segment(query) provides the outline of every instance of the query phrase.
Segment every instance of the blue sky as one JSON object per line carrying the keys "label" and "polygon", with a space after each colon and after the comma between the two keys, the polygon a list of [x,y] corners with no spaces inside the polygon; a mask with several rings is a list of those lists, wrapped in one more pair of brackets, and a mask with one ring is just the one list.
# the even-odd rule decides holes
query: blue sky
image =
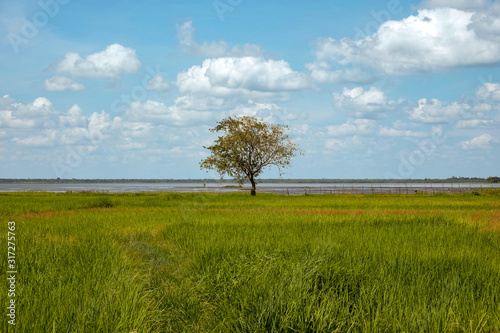
{"label": "blue sky", "polygon": [[[300,145],[303,155],[295,158],[284,178],[417,178],[482,177],[499,176],[500,151],[500,2],[483,0],[365,1],[267,1],[257,0],[149,1],[3,0],[0,6],[0,178],[217,178],[217,174],[199,169],[199,161],[208,155],[203,146],[210,145],[216,137],[208,131],[223,117],[246,115],[259,117],[270,122],[288,125],[290,137]],[[277,170],[271,169],[262,178],[278,177]]]}

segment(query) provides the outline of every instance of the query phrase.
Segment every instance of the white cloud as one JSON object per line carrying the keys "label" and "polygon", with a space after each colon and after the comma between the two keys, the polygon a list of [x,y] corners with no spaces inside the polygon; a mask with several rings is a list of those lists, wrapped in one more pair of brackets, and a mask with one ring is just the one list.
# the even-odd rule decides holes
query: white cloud
{"label": "white cloud", "polygon": [[414,108],[410,113],[410,117],[415,120],[427,123],[453,122],[458,119],[462,119],[466,117],[468,111],[471,107],[467,104],[454,102],[445,106],[440,100],[436,99],[429,100],[425,98],[418,100],[418,106]]}
{"label": "white cloud", "polygon": [[328,150],[332,150],[336,151],[340,150],[345,149],[349,146],[348,145],[347,141],[342,140],[338,139],[330,139],[325,141],[325,148]]}
{"label": "white cloud", "polygon": [[279,106],[273,103],[257,103],[251,100],[249,100],[247,104],[242,104],[238,106],[233,110],[231,111],[232,115],[239,116],[250,116],[254,117],[265,118],[271,114],[280,112],[283,110]]}
{"label": "white cloud", "polygon": [[366,135],[371,134],[374,132],[376,125],[376,121],[369,119],[354,119],[347,122],[343,124],[336,126],[327,126],[328,134],[335,136],[358,135]]}
{"label": "white cloud", "polygon": [[398,104],[402,103],[402,101],[395,101],[388,99],[382,91],[374,87],[372,87],[366,91],[361,87],[357,87],[352,89],[344,88],[342,93],[334,93],[332,94],[335,107],[343,111],[348,112],[351,116],[360,117],[365,117],[377,113],[392,110]]}
{"label": "white cloud", "polygon": [[89,118],[88,123],[88,129],[91,140],[102,140],[105,136],[105,132],[112,127],[114,119],[112,120],[110,115],[104,111],[101,111],[101,113],[94,112]]}
{"label": "white cloud", "polygon": [[75,144],[83,140],[87,140],[89,137],[88,129],[83,127],[75,127],[73,128],[68,128],[63,130],[60,137],[60,141],[62,144],[69,145]]}
{"label": "white cloud", "polygon": [[57,122],[53,117],[57,115],[57,111],[54,108],[51,101],[44,97],[37,98],[33,103],[25,104],[17,102],[6,94],[4,97],[0,99],[0,126],[10,128],[19,128],[48,127]]}
{"label": "white cloud", "polygon": [[402,130],[393,128],[381,127],[379,130],[379,135],[383,136],[398,137],[412,137],[421,138],[426,137],[429,135],[427,133],[423,132],[419,132],[408,130]]}
{"label": "white cloud", "polygon": [[253,100],[257,102],[271,102],[288,100],[290,91],[306,90],[310,85],[305,75],[301,73],[293,71],[288,63],[282,60],[278,61],[252,57],[243,57],[241,58],[228,58],[206,59],[201,66],[193,66],[186,71],[178,74],[177,79],[177,85],[180,94],[176,101],[176,106],[185,110],[212,111],[216,110],[223,111],[228,111],[249,100]]}
{"label": "white cloud", "polygon": [[287,124],[291,121],[294,121],[299,119],[304,120],[308,115],[304,113],[298,114],[287,112],[281,107],[274,103],[259,103],[252,100],[248,100],[248,102],[239,105],[229,112],[230,115],[239,116],[248,116],[257,117],[262,119],[267,122],[278,124]]}
{"label": "white cloud", "polygon": [[13,138],[13,141],[18,144],[22,145],[31,146],[49,146],[54,144],[57,138],[57,131],[55,130],[45,130],[43,134],[41,135],[35,135],[29,136],[25,138]]}
{"label": "white cloud", "polygon": [[148,82],[146,89],[150,91],[165,91],[169,89],[169,85],[161,75],[158,75],[154,77]]}
{"label": "white cloud", "polygon": [[162,123],[173,126],[185,126],[208,121],[214,116],[208,112],[203,112],[182,110],[175,106],[168,106],[163,103],[156,101],[148,100],[144,102],[136,101],[132,103],[126,113],[126,120],[134,122],[139,122]]}
{"label": "white cloud", "polygon": [[75,104],[64,114],[59,116],[59,121],[62,126],[75,127],[85,127],[87,124],[87,119],[88,118],[83,115],[83,110],[76,104]]}
{"label": "white cloud", "polygon": [[368,70],[359,68],[349,68],[333,70],[331,64],[325,61],[317,61],[319,62],[309,63],[304,66],[310,71],[311,78],[316,81],[322,83],[348,83],[348,82],[360,84],[365,84],[370,83],[375,81],[374,77]]}
{"label": "white cloud", "polygon": [[495,125],[495,123],[493,120],[475,119],[470,119],[466,120],[462,120],[457,123],[457,128],[480,128],[491,127]]}
{"label": "white cloud", "polygon": [[481,87],[477,92],[482,98],[487,99],[494,101],[500,101],[500,85],[495,83],[484,83]]}
{"label": "white cloud", "polygon": [[355,147],[360,146],[363,144],[363,140],[359,136],[355,135],[354,136],[344,139],[327,139],[324,144],[325,152],[327,153],[330,151],[336,151],[347,150]]}
{"label": "white cloud", "polygon": [[[200,153],[202,143],[209,135],[206,126],[200,135],[200,128],[191,125],[208,124],[212,125],[220,118],[212,112],[200,112],[183,110],[175,105],[169,106],[156,101],[134,102],[123,118],[114,117],[104,111],[87,114],[76,104],[66,111],[58,111],[49,99],[41,97],[31,103],[23,104],[6,95],[0,99],[0,139],[2,143],[0,152],[3,158],[8,155],[9,161],[37,161],[41,169],[53,172],[59,177],[86,172],[84,166],[95,163],[122,162],[126,163],[132,160],[146,161],[150,158],[156,159],[155,163],[165,163],[165,158],[174,163],[167,152],[181,150],[183,154],[183,161],[190,158],[196,166],[201,156],[194,156]],[[156,152],[162,151],[164,155],[160,156]]]}
{"label": "white cloud", "polygon": [[176,98],[175,103],[176,107],[182,110],[210,111],[219,110],[227,110],[229,107],[227,102],[224,98],[212,96],[183,95]]}
{"label": "white cloud", "polygon": [[4,96],[0,98],[0,107],[4,107],[12,104],[15,103],[15,99],[11,97],[8,95],[4,95]]}
{"label": "white cloud", "polygon": [[69,78],[61,76],[54,76],[44,81],[44,88],[49,91],[75,91],[84,90],[85,86],[82,84],[74,81]]}
{"label": "white cloud", "polygon": [[483,113],[488,113],[492,111],[493,110],[493,106],[491,104],[485,103],[480,103],[482,104],[478,104],[473,107],[473,111],[475,111],[478,115],[482,116],[485,114]]}
{"label": "white cloud", "polygon": [[35,126],[36,122],[32,120],[29,120],[19,119],[12,116],[12,111],[6,110],[1,110],[0,113],[0,126],[4,127],[15,128],[30,128]]}
{"label": "white cloud", "polygon": [[499,141],[492,136],[488,134],[482,134],[482,135],[475,137],[470,140],[461,142],[460,146],[461,144],[462,149],[466,150],[473,149],[487,149],[491,148],[491,144],[493,143],[497,143]]}
{"label": "white cloud", "polygon": [[[450,8],[420,9],[417,15],[408,17],[399,21],[388,21],[381,24],[377,32],[360,40],[354,41],[348,38],[337,40],[330,38],[322,38],[317,40],[314,52],[318,61],[333,61],[342,66],[369,66],[387,74],[403,74],[425,72],[430,72],[447,68],[488,65],[500,62],[500,43],[482,33],[478,26],[474,25],[474,13]],[[500,28],[496,33],[500,34]]]}
{"label": "white cloud", "polygon": [[309,87],[309,84],[304,74],[293,71],[287,62],[283,60],[278,61],[252,57],[245,57],[241,58],[228,58],[206,59],[201,66],[193,66],[186,72],[182,72],[178,75],[177,82],[180,92],[184,94],[189,93],[208,93],[221,96],[253,91],[258,92],[273,92],[299,90]]}
{"label": "white cloud", "polygon": [[476,12],[472,19],[474,22],[470,25],[476,32],[479,37],[493,41],[500,42],[500,2],[496,1],[490,6],[486,8],[482,11]]}
{"label": "white cloud", "polygon": [[121,149],[128,150],[133,150],[144,149],[147,147],[146,143],[134,142],[127,140],[126,139],[126,144],[118,145],[117,147]]}
{"label": "white cloud", "polygon": [[425,0],[418,6],[421,8],[452,8],[465,10],[483,8],[490,4],[490,0]]}
{"label": "white cloud", "polygon": [[100,52],[89,55],[83,59],[78,53],[68,52],[60,62],[56,64],[55,68],[58,73],[68,74],[77,77],[117,78],[122,73],[133,73],[138,71],[142,65],[138,58],[134,49],[128,48],[118,44],[113,44],[106,47],[106,49]]}
{"label": "white cloud", "polygon": [[124,122],[121,127],[122,131],[122,134],[126,137],[146,137],[150,134],[152,129],[153,129],[153,125],[149,123],[143,122]]}
{"label": "white cloud", "polygon": [[184,53],[205,57],[236,57],[253,56],[257,57],[265,55],[262,48],[253,44],[244,44],[242,47],[237,45],[231,48],[227,44],[226,42],[222,41],[203,42],[202,44],[198,44],[195,39],[195,30],[192,24],[192,21],[186,21],[181,26],[177,26],[178,33],[177,36],[180,45]]}

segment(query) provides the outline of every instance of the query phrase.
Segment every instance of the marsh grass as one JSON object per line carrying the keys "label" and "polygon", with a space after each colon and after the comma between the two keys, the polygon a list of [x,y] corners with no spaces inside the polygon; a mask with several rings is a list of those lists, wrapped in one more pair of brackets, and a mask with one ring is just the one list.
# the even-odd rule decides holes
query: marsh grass
{"label": "marsh grass", "polygon": [[[0,215],[4,221],[16,220],[18,278],[16,300],[19,304],[16,332],[383,332],[500,332],[500,244],[499,195],[492,193],[476,195],[360,196],[286,196],[270,195],[156,193],[152,194],[32,193],[0,194]],[[0,325],[1,332],[13,331],[4,319]],[[6,267],[6,257],[1,256],[2,267]],[[4,236],[0,246],[7,248]],[[0,292],[6,294],[5,283]]]}

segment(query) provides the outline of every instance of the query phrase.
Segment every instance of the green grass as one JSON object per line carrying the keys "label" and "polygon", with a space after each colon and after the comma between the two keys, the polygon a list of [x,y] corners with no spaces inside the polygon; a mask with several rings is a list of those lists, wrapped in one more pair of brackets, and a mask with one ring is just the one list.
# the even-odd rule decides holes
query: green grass
{"label": "green grass", "polygon": [[[48,193],[0,193],[0,220],[6,237],[8,220],[16,222],[17,304],[16,332],[418,332],[500,332],[500,194],[491,192],[466,195],[446,195],[283,196],[268,194],[189,194],[167,193],[142,194]],[[7,238],[2,236],[0,244],[5,253],[0,258],[1,268],[6,271]],[[15,332],[3,314],[0,332]],[[7,284],[3,283],[0,293],[7,296]],[[8,300],[2,296],[4,313]]]}

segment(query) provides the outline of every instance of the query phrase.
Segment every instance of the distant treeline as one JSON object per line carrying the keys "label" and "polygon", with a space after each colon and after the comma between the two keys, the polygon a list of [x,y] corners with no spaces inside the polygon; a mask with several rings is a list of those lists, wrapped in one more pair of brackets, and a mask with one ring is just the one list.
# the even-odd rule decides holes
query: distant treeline
{"label": "distant treeline", "polygon": [[492,183],[500,183],[500,177],[488,177],[487,180],[487,182]]}
{"label": "distant treeline", "polygon": [[[429,178],[421,179],[261,179],[258,183],[500,183],[500,177],[490,177],[486,178],[472,177],[452,177],[445,179],[433,179]],[[55,184],[59,183],[66,184],[113,183],[202,183],[234,183],[233,179],[143,179],[59,179],[24,179],[0,178],[0,183],[7,183],[44,184]]]}

